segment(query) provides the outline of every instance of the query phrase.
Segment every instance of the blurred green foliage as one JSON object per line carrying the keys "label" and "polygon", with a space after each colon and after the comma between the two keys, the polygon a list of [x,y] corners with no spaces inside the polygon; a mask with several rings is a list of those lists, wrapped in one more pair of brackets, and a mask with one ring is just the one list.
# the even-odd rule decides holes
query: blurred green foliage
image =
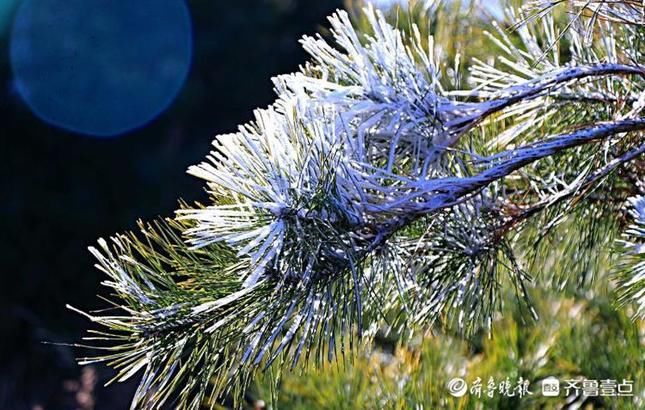
{"label": "blurred green foliage", "polygon": [[[512,308],[512,313],[496,320],[490,335],[483,333],[467,340],[442,332],[399,341],[392,352],[377,346],[364,348],[362,354],[351,360],[328,363],[321,370],[308,365],[303,374],[285,371],[277,386],[272,386],[268,374],[263,375],[257,383],[254,396],[269,401],[273,394],[277,397],[276,409],[341,409],[354,408],[377,409],[507,409],[562,408],[572,404],[561,390],[561,397],[543,397],[539,381],[551,376],[560,380],[562,390],[566,379],[634,381],[634,397],[588,397],[575,403],[585,408],[638,409],[643,407],[643,388],[645,365],[642,341],[645,330],[642,324],[631,321],[627,312],[616,309],[610,296],[602,288],[607,284],[600,281],[587,295],[564,296],[549,288],[537,288],[531,293],[540,318],[539,322],[529,321],[516,304]],[[497,391],[490,397],[486,394],[488,381],[492,377],[497,384],[508,379],[514,388],[520,377],[530,382],[528,390],[532,393],[520,398],[516,392],[514,397],[505,397]],[[448,382],[455,377],[465,378],[469,387],[478,377],[483,385],[481,396],[467,394],[461,398],[451,397],[447,387]]]}

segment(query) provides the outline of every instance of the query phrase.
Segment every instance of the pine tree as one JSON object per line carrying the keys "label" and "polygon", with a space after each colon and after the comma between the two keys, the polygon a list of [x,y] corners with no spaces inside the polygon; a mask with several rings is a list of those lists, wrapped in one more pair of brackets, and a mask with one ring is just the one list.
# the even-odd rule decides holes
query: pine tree
{"label": "pine tree", "polygon": [[[644,136],[645,82],[645,26],[642,3],[630,0],[610,3],[602,1],[533,2],[526,6],[508,8],[504,22],[467,12],[472,25],[482,28],[476,40],[493,45],[483,51],[447,45],[464,27],[464,13],[457,7],[446,36],[439,40],[440,15],[455,4],[435,0],[388,15],[369,6],[354,17],[342,10],[330,17],[331,34],[304,38],[300,42],[311,58],[299,72],[273,78],[277,98],[271,106],[255,111],[255,120],[233,134],[216,136],[209,157],[188,172],[205,181],[211,199],[206,205],[182,203],[175,217],[141,224],[139,233],[118,235],[91,250],[108,279],[116,314],[85,314],[102,327],[87,338],[106,352],[81,363],[106,362],[119,371],[115,379],[121,382],[143,369],[143,376],[131,406],[155,408],[170,403],[179,408],[196,408],[230,394],[237,406],[259,371],[291,368],[349,357],[378,333],[408,334],[442,327],[463,338],[481,331],[493,333],[498,315],[514,298],[529,320],[540,320],[530,296],[536,281],[548,281],[560,288],[590,286],[605,259],[597,256],[598,249],[612,250],[618,309],[633,310],[635,321],[645,317],[645,223]],[[557,255],[559,269],[537,275]]]}

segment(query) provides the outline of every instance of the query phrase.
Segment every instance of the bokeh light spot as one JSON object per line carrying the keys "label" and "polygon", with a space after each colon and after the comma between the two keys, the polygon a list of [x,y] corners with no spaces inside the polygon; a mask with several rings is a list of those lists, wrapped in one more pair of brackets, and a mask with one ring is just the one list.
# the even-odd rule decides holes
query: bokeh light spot
{"label": "bokeh light spot", "polygon": [[190,16],[184,0],[25,0],[19,7],[11,34],[10,55],[16,89],[35,115],[49,123],[79,133],[101,137],[115,136],[140,127],[151,121],[167,108],[181,90],[189,70],[192,53],[192,32]]}
{"label": "bokeh light spot", "polygon": [[4,38],[5,35],[8,31],[8,27],[11,21],[11,18],[17,5],[19,0],[0,0],[0,38]]}

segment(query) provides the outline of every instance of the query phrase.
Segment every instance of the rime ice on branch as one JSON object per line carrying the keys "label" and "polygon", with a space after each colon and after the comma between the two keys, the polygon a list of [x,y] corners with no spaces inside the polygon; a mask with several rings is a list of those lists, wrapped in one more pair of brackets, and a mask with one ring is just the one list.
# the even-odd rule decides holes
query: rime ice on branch
{"label": "rime ice on branch", "polygon": [[[133,406],[160,406],[176,392],[182,405],[197,409],[204,398],[230,393],[238,400],[256,371],[272,365],[297,364],[302,359],[332,359],[335,353],[355,346],[354,335],[370,335],[385,324],[385,312],[401,312],[401,328],[414,325],[426,328],[439,321],[456,322],[459,330],[472,331],[490,323],[502,304],[503,289],[514,289],[518,298],[528,303],[527,285],[531,278],[516,255],[514,238],[538,215],[546,211],[566,212],[609,178],[631,179],[640,170],[632,164],[643,151],[645,70],[631,58],[641,50],[624,54],[616,44],[630,46],[636,36],[645,37],[642,27],[611,28],[611,37],[593,50],[584,50],[579,32],[570,29],[571,61],[562,62],[553,50],[561,40],[549,15],[519,27],[520,47],[501,29],[492,39],[509,57],[473,64],[470,80],[473,90],[457,90],[441,75],[445,64],[432,37],[423,39],[416,25],[407,32],[390,25],[379,11],[365,9],[370,32],[360,34],[342,10],[330,18],[333,39],[306,37],[301,41],[312,60],[299,72],[274,78],[277,100],[271,107],[255,111],[255,120],[233,134],[218,136],[207,160],[188,171],[206,181],[212,204],[181,208],[175,220],[142,227],[142,236],[122,236],[94,251],[123,312],[115,316],[87,315],[109,330],[98,337],[107,343],[106,354],[87,361],[106,361],[118,369],[120,381],[145,368]],[[642,303],[642,289],[625,291],[623,300]],[[638,266],[624,275],[627,287],[643,275]],[[621,192],[608,190],[602,201],[616,200]],[[558,110],[544,109],[554,100]]]}

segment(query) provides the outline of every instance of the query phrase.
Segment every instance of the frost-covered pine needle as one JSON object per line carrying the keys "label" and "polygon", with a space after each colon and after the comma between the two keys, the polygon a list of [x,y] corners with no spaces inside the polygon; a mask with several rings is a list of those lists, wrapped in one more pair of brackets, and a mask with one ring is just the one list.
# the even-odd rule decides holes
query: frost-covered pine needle
{"label": "frost-covered pine needle", "polygon": [[[301,43],[312,59],[299,72],[275,77],[276,101],[235,133],[216,137],[208,159],[188,171],[206,182],[211,201],[204,206],[181,206],[175,220],[143,226],[139,235],[121,235],[93,250],[114,294],[117,313],[86,315],[105,329],[89,339],[104,344],[105,354],[86,361],[105,361],[120,371],[116,379],[125,380],[143,368],[143,377],[132,407],[159,407],[171,400],[193,410],[228,393],[238,401],[256,372],[274,364],[295,366],[301,361],[333,360],[356,347],[354,336],[378,330],[393,309],[410,323],[427,326],[442,320],[470,332],[488,324],[502,304],[503,286],[528,303],[527,285],[530,279],[515,255],[511,233],[524,227],[524,221],[558,206],[564,198],[597,187],[604,178],[642,153],[644,69],[631,58],[643,50],[621,55],[619,45],[638,43],[618,28],[607,26],[602,46],[587,50],[578,34],[570,33],[571,58],[562,62],[560,50],[546,45],[561,39],[553,19],[547,16],[519,30],[520,48],[497,26],[498,36],[489,36],[507,55],[501,59],[473,64],[470,90],[446,90],[439,66],[456,64],[439,60],[441,48],[412,25],[409,35],[389,22],[381,12],[369,7],[364,12],[370,29],[359,33],[343,10],[330,17],[333,38],[305,37]],[[623,297],[642,304],[642,282],[639,267]],[[638,205],[639,218],[628,234],[640,233],[643,207]],[[540,108],[555,97],[558,110]]]}
{"label": "frost-covered pine needle", "polygon": [[629,209],[628,214],[632,221],[623,235],[623,239],[618,242],[621,244],[620,254],[621,253],[620,267],[617,277],[620,295],[619,301],[623,304],[632,304],[635,308],[634,316],[641,319],[645,318],[645,196],[631,197],[628,202]]}

